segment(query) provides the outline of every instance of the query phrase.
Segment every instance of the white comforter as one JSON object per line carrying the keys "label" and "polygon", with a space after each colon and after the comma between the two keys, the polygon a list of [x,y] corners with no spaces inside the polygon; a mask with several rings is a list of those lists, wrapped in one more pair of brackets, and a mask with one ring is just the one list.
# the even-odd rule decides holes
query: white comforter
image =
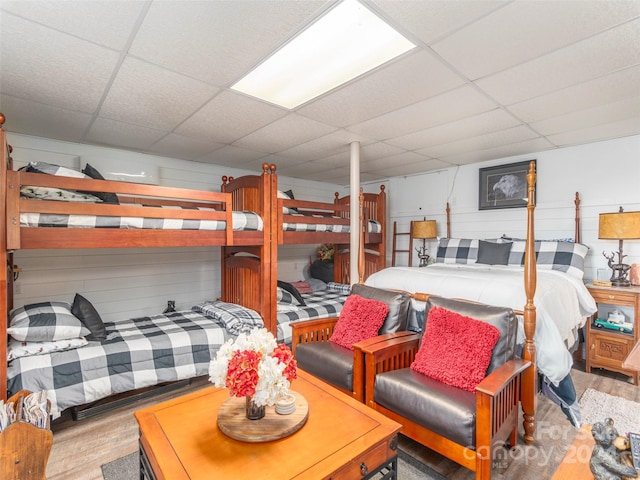
{"label": "white comforter", "polygon": [[[369,286],[404,290],[412,293],[419,292],[454,298],[461,298],[493,305],[510,307],[516,310],[523,310],[526,302],[524,287],[523,267],[449,264],[435,264],[425,268],[411,267],[390,267],[375,273],[364,282]],[[537,353],[536,357],[538,369],[555,385],[569,373],[572,365],[572,357],[566,346],[575,344],[578,328],[584,325],[587,316],[592,315],[597,309],[595,302],[580,279],[555,270],[538,270],[534,303],[536,307],[536,328],[534,338]],[[519,343],[524,342],[524,332],[521,321],[518,338]]]}

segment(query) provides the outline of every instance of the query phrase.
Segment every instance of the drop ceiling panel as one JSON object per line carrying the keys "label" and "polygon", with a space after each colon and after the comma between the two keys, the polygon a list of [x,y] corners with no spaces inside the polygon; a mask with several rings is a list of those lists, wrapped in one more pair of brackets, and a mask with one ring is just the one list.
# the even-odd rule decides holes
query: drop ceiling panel
{"label": "drop ceiling panel", "polygon": [[[100,110],[100,115],[113,119],[147,127],[165,130],[172,130],[215,94],[219,89],[205,83],[130,57],[123,62],[104,102]],[[143,89],[136,88],[140,85],[144,85]]]}
{"label": "drop ceiling panel", "polygon": [[146,150],[163,137],[166,132],[129,124],[100,117],[96,119],[87,135],[87,140],[100,144],[115,146],[120,146],[137,150]]}
{"label": "drop ceiling panel", "polygon": [[629,98],[634,98],[640,95],[640,66],[635,66],[605,76],[526,101],[511,105],[508,109],[524,121],[530,123],[577,111],[583,110]]}
{"label": "drop ceiling panel", "polygon": [[[484,150],[480,150],[441,158],[442,161],[455,165],[463,165],[486,161],[494,159],[509,157],[543,151],[556,147],[543,138],[537,138],[514,144],[504,145]],[[536,158],[532,155],[531,159]]]}
{"label": "drop ceiling panel", "polygon": [[546,2],[524,1],[510,3],[442,40],[433,45],[434,50],[470,79],[474,80],[533,59],[539,56],[581,40],[640,15],[640,3],[636,1],[601,1],[580,1],[580,9],[571,1]]}
{"label": "drop ceiling panel", "polygon": [[290,161],[296,162],[300,159],[313,160],[331,155],[335,153],[346,152],[350,151],[350,144],[355,141],[359,141],[361,146],[369,142],[365,138],[344,130],[339,130],[330,133],[327,135],[279,152],[278,155]]}
{"label": "drop ceiling panel", "polygon": [[231,91],[225,90],[208,102],[181,125],[176,128],[176,133],[204,140],[208,139],[223,143],[231,143],[242,137],[259,129],[286,115],[288,111]]}
{"label": "drop ceiling panel", "polygon": [[365,122],[349,127],[348,130],[374,138],[389,139],[460,119],[464,117],[493,109],[496,105],[472,87],[466,86],[454,90],[414,104]]}
{"label": "drop ceiling panel", "polygon": [[203,141],[178,135],[172,133],[162,138],[150,147],[149,151],[176,158],[191,160],[195,160],[203,156],[223,147],[225,145],[219,143]]}
{"label": "drop ceiling panel", "polygon": [[265,157],[265,153],[237,147],[231,145],[227,145],[197,159],[199,162],[232,166],[240,166],[247,163],[247,162],[259,160]]}
{"label": "drop ceiling panel", "polygon": [[414,152],[402,152],[386,157],[365,161],[366,170],[377,171],[384,168],[384,169],[396,167],[405,164],[414,164],[427,161],[431,159],[430,157]]}
{"label": "drop ceiling panel", "polygon": [[262,150],[273,153],[291,148],[295,146],[325,135],[337,129],[336,128],[295,114],[290,114],[244,137],[236,142],[237,146],[258,150]]}
{"label": "drop ceiling panel", "polygon": [[501,130],[518,125],[520,122],[507,112],[501,109],[495,109],[493,110],[427,129],[416,132],[406,135],[386,140],[386,143],[411,150],[417,150],[421,148],[443,144]]}
{"label": "drop ceiling panel", "polygon": [[299,113],[322,122],[338,125],[343,127],[364,121],[444,92],[463,84],[464,80],[446,66],[429,51],[417,51],[367,75],[362,78],[299,109]]}
{"label": "drop ceiling panel", "polygon": [[329,3],[325,1],[277,1],[200,1],[196,2],[170,1],[153,2],[130,49],[130,53],[151,62],[219,86],[227,86],[251,69],[266,56],[271,53],[296,31],[309,20],[310,16]]}
{"label": "drop ceiling panel", "polygon": [[640,122],[637,117],[607,124],[602,124],[595,126],[578,130],[551,135],[547,137],[552,143],[559,146],[572,145],[616,138],[632,135],[636,132],[640,126]]}
{"label": "drop ceiling panel", "polygon": [[[611,73],[630,65],[640,64],[640,18],[572,45],[488,77],[478,80],[477,84],[499,102],[506,105],[532,98]],[[620,50],[620,45],[635,45],[639,48],[633,48]]]}
{"label": "drop ceiling panel", "polygon": [[88,113],[95,112],[118,60],[118,53],[60,32],[24,20],[9,14],[1,14],[2,37],[0,44],[0,82],[2,93],[52,105]]}

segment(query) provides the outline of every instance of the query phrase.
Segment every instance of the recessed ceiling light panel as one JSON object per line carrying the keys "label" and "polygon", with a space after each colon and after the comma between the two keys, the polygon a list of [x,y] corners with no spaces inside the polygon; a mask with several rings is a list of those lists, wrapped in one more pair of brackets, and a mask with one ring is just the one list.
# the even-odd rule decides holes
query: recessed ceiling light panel
{"label": "recessed ceiling light panel", "polygon": [[232,87],[232,89],[290,109],[294,108],[414,48],[414,44],[401,35],[369,10],[355,0],[345,0],[314,23]]}

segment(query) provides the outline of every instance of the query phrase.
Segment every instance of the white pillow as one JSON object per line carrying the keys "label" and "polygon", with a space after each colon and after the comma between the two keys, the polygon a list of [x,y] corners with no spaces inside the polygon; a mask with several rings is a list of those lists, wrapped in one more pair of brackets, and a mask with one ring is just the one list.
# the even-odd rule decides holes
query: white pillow
{"label": "white pillow", "polygon": [[88,336],[91,332],[71,312],[71,305],[65,302],[41,302],[17,308],[11,311],[8,332],[14,339],[21,341],[34,342],[61,340]]}
{"label": "white pillow", "polygon": [[55,200],[71,202],[81,202],[98,203],[103,201],[95,196],[87,193],[83,193],[52,187],[28,186],[23,186],[20,190],[21,195],[25,197],[46,200]]}
{"label": "white pillow", "polygon": [[84,338],[74,338],[62,340],[43,342],[23,342],[10,338],[7,347],[7,362],[22,357],[38,355],[45,355],[54,352],[69,350],[85,346],[90,342]]}

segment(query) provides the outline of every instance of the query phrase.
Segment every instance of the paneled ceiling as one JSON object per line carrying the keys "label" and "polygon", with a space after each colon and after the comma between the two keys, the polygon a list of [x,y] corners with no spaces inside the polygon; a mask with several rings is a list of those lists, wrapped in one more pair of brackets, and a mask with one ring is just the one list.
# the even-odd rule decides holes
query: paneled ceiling
{"label": "paneled ceiling", "polygon": [[230,86],[337,3],[323,0],[97,1],[0,1],[0,109],[7,118],[5,128],[10,132],[151,153],[176,158],[257,170],[263,162],[275,163],[279,174],[346,185],[349,180],[350,142],[360,141],[361,180],[369,181],[574,145],[640,134],[640,1],[605,0],[601,1],[361,0],[365,5],[417,45],[411,52],[291,111],[231,91]]}

